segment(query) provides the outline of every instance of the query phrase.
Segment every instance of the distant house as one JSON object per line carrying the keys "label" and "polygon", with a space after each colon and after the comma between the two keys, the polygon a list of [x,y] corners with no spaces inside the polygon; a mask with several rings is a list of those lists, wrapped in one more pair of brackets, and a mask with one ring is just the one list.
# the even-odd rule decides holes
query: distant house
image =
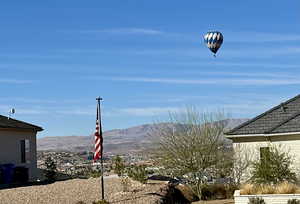
{"label": "distant house", "polygon": [[[244,123],[226,133],[226,137],[233,141],[233,146],[235,151],[241,154],[243,160],[246,156],[252,160],[260,159],[264,153],[269,148],[270,144],[279,145],[285,150],[289,152],[294,158],[294,167],[300,170],[300,95],[299,95],[287,101]],[[245,180],[249,178],[249,169],[242,174],[242,180]]]}
{"label": "distant house", "polygon": [[20,167],[24,167],[28,168],[29,180],[36,180],[38,172],[37,169],[37,158],[36,154],[37,150],[36,145],[36,135],[38,131],[44,130],[40,127],[27,123],[0,115],[0,166],[2,170],[2,178],[3,176],[3,168],[9,166]]}

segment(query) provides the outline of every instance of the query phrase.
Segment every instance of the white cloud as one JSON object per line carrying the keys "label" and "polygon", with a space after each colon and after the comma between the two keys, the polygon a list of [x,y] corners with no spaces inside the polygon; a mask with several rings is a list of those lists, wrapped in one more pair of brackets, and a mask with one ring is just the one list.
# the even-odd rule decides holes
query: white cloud
{"label": "white cloud", "polygon": [[252,43],[272,42],[277,42],[296,41],[300,41],[300,35],[295,34],[283,33],[273,33],[261,32],[243,31],[239,31],[235,32],[231,31],[225,31],[223,32],[224,36],[224,39],[228,42],[233,42]]}
{"label": "white cloud", "polygon": [[[107,55],[138,56],[155,56],[164,58],[169,57],[176,57],[176,61],[172,62],[172,64],[177,64],[177,60],[187,59],[192,60],[190,58],[198,60],[203,58],[208,59],[213,56],[208,49],[203,46],[199,45],[198,47],[192,46],[178,46],[175,48],[170,47],[162,48],[157,48],[135,49],[129,48],[107,49],[70,49],[62,50],[62,52],[67,53],[73,53],[77,54],[81,53],[93,55],[97,55],[102,54]],[[222,48],[218,51],[217,58],[224,59],[231,59],[241,58],[258,59],[273,58],[277,56],[280,57],[297,57],[300,52],[300,47],[296,46],[279,45],[274,47],[267,47],[262,45],[256,46],[250,46],[245,49],[245,47],[233,47],[229,48],[227,47]]]}
{"label": "white cloud", "polygon": [[12,79],[0,79],[0,83],[16,84],[25,84],[32,83],[35,81],[31,80],[26,80]]}
{"label": "white cloud", "polygon": [[42,109],[31,109],[21,108],[16,110],[16,114],[27,115],[36,115],[49,114],[49,111]]}
{"label": "white cloud", "polygon": [[212,85],[295,85],[300,84],[300,79],[254,79],[247,79],[225,78],[197,79],[167,78],[161,78],[139,77],[114,77],[110,79],[116,81],[138,82],[156,83],[177,84],[182,84],[191,85],[195,84]]}
{"label": "white cloud", "polygon": [[85,100],[71,99],[58,99],[48,98],[50,99],[44,98],[34,98],[16,97],[2,97],[4,98],[0,98],[0,101],[7,101],[15,103],[19,103],[25,104],[23,103],[30,104],[40,104],[38,105],[45,104],[54,104],[52,105],[59,104],[68,104],[68,105],[72,104],[76,104],[85,102]]}
{"label": "white cloud", "polygon": [[167,114],[171,112],[177,112],[182,110],[181,108],[175,107],[147,107],[145,108],[129,108],[121,109],[120,111],[127,114],[131,115],[140,116],[153,116],[158,115]]}
{"label": "white cloud", "polygon": [[159,30],[154,29],[140,28],[114,28],[116,29],[111,29],[93,30],[89,30],[81,31],[81,33],[99,33],[116,34],[123,34],[127,35],[134,34],[153,35],[160,35],[165,33]]}
{"label": "white cloud", "polygon": [[3,115],[8,115],[10,109],[14,108],[15,110],[15,115],[34,115],[47,114],[50,112],[47,110],[42,108],[24,107],[17,106],[13,105],[9,105],[1,104],[0,107],[0,114]]}
{"label": "white cloud", "polygon": [[[102,115],[106,117],[113,117],[122,115],[139,116],[152,116],[168,114],[170,112],[177,112],[182,110],[182,108],[176,107],[143,107],[141,108],[122,108],[116,109],[118,108],[107,109],[103,108],[102,111]],[[18,111],[18,113],[23,114],[46,114],[64,115],[68,115],[91,116],[95,116],[96,112],[95,107],[89,107],[87,108],[65,108],[53,109],[46,108],[42,111],[38,109],[25,109]]]}
{"label": "white cloud", "polygon": [[[61,54],[62,55],[58,55],[54,53],[22,53],[6,53],[4,54],[0,54],[0,57],[7,58],[24,58],[42,59],[51,59],[64,58],[68,57],[68,56]],[[20,64],[17,65],[20,66]]]}
{"label": "white cloud", "polygon": [[[279,42],[296,41],[300,41],[300,35],[294,34],[284,33],[264,32],[242,31],[229,31],[223,30],[225,31],[220,31],[223,33],[225,42],[251,43]],[[96,33],[119,34],[133,34],[156,35],[163,35],[169,38],[167,40],[180,40],[187,39],[190,41],[197,41],[201,40],[206,33],[206,31],[192,32],[187,33],[181,32],[174,32],[164,31],[156,29],[150,28],[140,28],[128,27],[126,28],[122,28],[100,29],[82,30],[81,33]]]}
{"label": "white cloud", "polygon": [[14,103],[18,103],[19,101],[19,103],[34,104],[50,104],[61,103],[62,101],[63,100],[56,101],[58,100],[44,99],[31,98],[15,97],[2,97],[4,98],[0,98],[0,101],[7,101],[5,102],[9,101]]}
{"label": "white cloud", "polygon": [[146,116],[144,117],[154,116],[165,115],[171,112],[179,112],[183,110],[182,108],[178,107],[140,107],[136,108],[125,108],[115,109],[104,111],[104,115],[109,117],[116,116],[124,115],[135,116],[140,116],[138,117]]}
{"label": "white cloud", "polygon": [[271,78],[281,78],[279,79],[286,78],[295,79],[295,74],[286,73],[278,72],[277,73],[275,72],[269,73],[271,72],[254,72],[256,73],[250,72],[241,72],[223,71],[207,72],[197,71],[193,72],[185,71],[185,73],[187,73],[198,74],[196,75],[200,77],[203,76],[220,76],[239,77],[246,77]]}
{"label": "white cloud", "polygon": [[92,116],[90,115],[95,115],[95,112],[97,111],[90,109],[74,109],[70,110],[71,109],[67,110],[59,110],[55,111],[56,114],[71,115],[87,115]]}
{"label": "white cloud", "polygon": [[190,61],[181,61],[177,62],[160,62],[156,64],[161,65],[165,65],[165,64],[169,65],[174,64],[174,65],[187,66],[197,66],[195,67],[202,66],[210,66],[217,67],[221,66],[232,67],[251,67],[270,68],[285,68],[283,69],[290,68],[300,68],[300,64],[283,64],[264,62],[259,63],[243,62],[208,62]]}

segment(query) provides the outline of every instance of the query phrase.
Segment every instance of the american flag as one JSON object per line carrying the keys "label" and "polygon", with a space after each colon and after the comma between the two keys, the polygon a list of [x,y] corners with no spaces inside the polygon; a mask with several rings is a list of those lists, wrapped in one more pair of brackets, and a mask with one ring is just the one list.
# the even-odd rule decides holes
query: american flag
{"label": "american flag", "polygon": [[100,112],[100,108],[97,104],[97,110],[96,123],[96,127],[94,135],[95,137],[95,141],[94,158],[94,162],[98,160],[102,157],[103,147],[103,139],[102,134],[101,119]]}

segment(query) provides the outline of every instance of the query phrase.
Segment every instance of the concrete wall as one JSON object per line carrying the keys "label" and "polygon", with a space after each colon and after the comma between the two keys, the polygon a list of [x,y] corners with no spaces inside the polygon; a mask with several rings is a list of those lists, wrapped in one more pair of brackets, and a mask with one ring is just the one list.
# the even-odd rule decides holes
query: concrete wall
{"label": "concrete wall", "polygon": [[300,200],[300,194],[272,194],[254,195],[240,195],[240,191],[238,190],[236,190],[234,194],[234,196],[235,204],[248,204],[249,200],[249,198],[258,197],[263,198],[266,204],[287,204],[288,200],[292,199],[296,199]]}
{"label": "concrete wall", "polygon": [[[235,152],[239,154],[241,154],[241,158],[246,157],[250,158],[252,161],[260,159],[260,147],[266,147],[270,145],[275,145],[281,148],[282,151],[286,151],[290,153],[290,154],[293,158],[294,162],[294,169],[297,174],[298,172],[298,177],[299,175],[300,166],[300,135],[283,135],[283,136],[261,137],[250,137],[252,136],[241,138],[234,138],[233,141],[233,147]],[[248,178],[249,180],[251,168],[248,168],[244,173],[242,179],[243,182],[247,181]]]}
{"label": "concrete wall", "polygon": [[[37,166],[37,159],[36,136],[36,132],[30,131],[7,130],[6,130],[0,130],[0,164],[12,163],[16,165],[17,166],[24,166],[28,168],[29,168],[29,178],[30,180],[34,180],[36,179],[38,175]],[[30,144],[30,151],[29,153],[30,161],[25,163],[21,163],[21,146],[20,141],[22,140],[29,140]]]}

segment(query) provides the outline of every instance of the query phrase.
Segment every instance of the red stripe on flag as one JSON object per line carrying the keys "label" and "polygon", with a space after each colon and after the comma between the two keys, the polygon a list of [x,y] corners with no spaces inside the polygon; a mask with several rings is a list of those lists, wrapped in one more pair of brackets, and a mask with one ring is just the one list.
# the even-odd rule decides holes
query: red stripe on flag
{"label": "red stripe on flag", "polygon": [[[97,104],[97,109],[96,122],[96,126],[94,135],[95,137],[95,142],[94,157],[94,161],[98,160],[102,157],[102,153],[103,147],[102,148],[103,142],[102,132],[101,125],[101,117],[100,119],[99,117],[99,112],[100,110]],[[99,122],[99,118],[100,120]]]}

